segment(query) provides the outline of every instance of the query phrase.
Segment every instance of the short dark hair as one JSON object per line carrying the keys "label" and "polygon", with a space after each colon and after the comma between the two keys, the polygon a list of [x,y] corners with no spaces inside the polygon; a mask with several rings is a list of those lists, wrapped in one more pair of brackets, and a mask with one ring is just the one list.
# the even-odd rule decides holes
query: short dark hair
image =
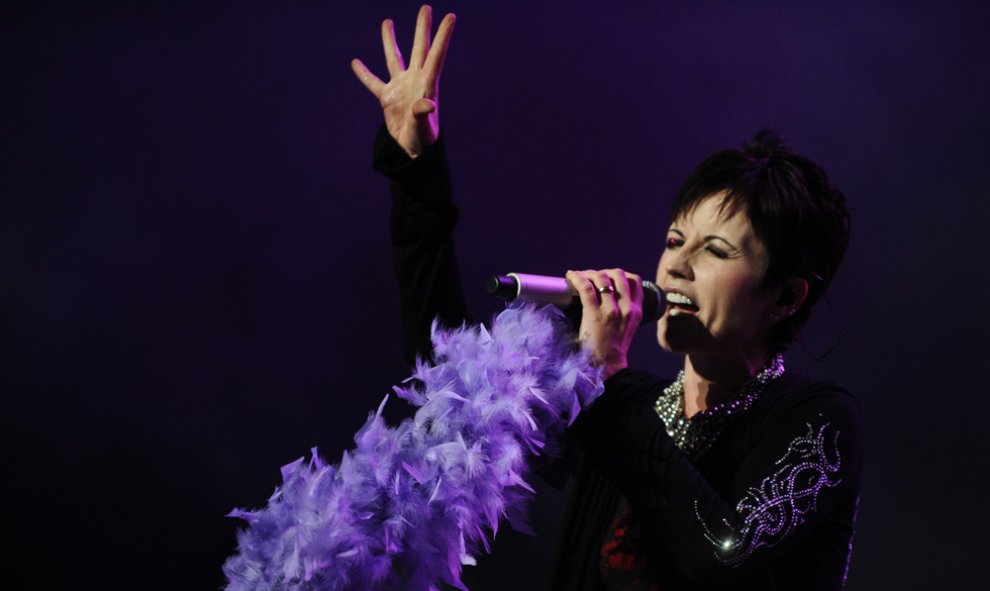
{"label": "short dark hair", "polygon": [[769,261],[763,284],[768,287],[792,277],[802,277],[809,282],[809,294],[804,304],[795,315],[776,324],[770,336],[770,345],[775,352],[786,348],[808,320],[812,308],[831,282],[843,258],[848,245],[851,221],[843,193],[830,181],[820,165],[784,146],[779,135],[770,129],[763,129],[741,149],[725,149],[709,156],[689,176],[675,197],[671,219],[676,220],[689,213],[703,199],[725,191],[721,211],[745,210],[756,235],[768,249]]}

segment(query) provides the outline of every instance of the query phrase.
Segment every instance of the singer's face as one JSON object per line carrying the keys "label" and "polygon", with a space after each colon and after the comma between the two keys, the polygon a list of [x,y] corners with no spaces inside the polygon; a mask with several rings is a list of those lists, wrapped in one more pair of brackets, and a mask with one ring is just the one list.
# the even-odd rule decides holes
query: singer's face
{"label": "singer's face", "polygon": [[772,291],[764,288],[762,282],[769,260],[766,247],[756,235],[744,211],[720,210],[723,194],[716,194],[702,200],[692,209],[673,222],[668,230],[665,247],[658,266],[657,283],[667,294],[671,302],[658,324],[658,341],[665,350],[677,353],[762,354],[775,298]]}

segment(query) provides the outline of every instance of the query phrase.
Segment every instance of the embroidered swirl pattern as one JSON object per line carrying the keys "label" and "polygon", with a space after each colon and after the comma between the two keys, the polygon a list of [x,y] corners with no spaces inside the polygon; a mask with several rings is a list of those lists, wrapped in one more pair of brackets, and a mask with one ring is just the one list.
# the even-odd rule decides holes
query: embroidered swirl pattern
{"label": "embroidered swirl pattern", "polygon": [[763,479],[758,486],[751,487],[735,507],[741,525],[736,526],[723,519],[729,535],[720,537],[713,532],[703,520],[695,500],[695,511],[704,528],[706,537],[716,548],[716,555],[720,561],[731,566],[739,566],[759,548],[774,546],[804,522],[806,516],[817,509],[818,495],[822,489],[837,486],[842,480],[836,477],[841,465],[837,442],[840,433],[836,430],[830,440],[826,440],[826,430],[831,424],[827,423],[816,429],[807,423],[808,433],[791,441],[785,454],[774,464],[781,467],[773,474]]}

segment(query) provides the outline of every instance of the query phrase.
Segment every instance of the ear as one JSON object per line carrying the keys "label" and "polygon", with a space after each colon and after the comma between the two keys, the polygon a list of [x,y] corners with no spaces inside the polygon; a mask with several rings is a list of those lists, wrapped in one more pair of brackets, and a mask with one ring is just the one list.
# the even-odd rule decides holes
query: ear
{"label": "ear", "polygon": [[793,277],[784,281],[780,288],[780,294],[772,310],[771,315],[778,319],[784,319],[794,314],[803,304],[807,297],[809,290],[809,285],[806,279],[799,277]]}

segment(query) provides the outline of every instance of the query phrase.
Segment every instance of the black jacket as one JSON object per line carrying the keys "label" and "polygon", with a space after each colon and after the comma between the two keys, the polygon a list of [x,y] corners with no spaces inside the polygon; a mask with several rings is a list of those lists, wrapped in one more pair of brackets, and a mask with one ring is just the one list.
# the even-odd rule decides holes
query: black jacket
{"label": "black jacket", "polygon": [[[833,383],[810,381],[788,373],[772,383],[748,412],[728,423],[709,450],[693,462],[677,448],[651,406],[669,382],[646,373],[625,369],[608,378],[604,395],[583,413],[568,433],[568,455],[576,477],[561,539],[554,588],[562,590],[632,589],[838,589],[843,586],[851,548],[862,466],[863,430],[859,401]],[[457,222],[442,138],[421,156],[411,161],[382,126],[375,140],[374,167],[391,179],[392,199],[391,235],[401,303],[406,359],[411,363],[417,354],[430,356],[429,328],[434,318],[451,327],[470,319],[462,294],[451,235]],[[601,577],[603,561],[613,561],[608,584]],[[620,560],[624,551],[636,556],[633,565]],[[603,557],[602,548],[607,542],[612,554]]]}

